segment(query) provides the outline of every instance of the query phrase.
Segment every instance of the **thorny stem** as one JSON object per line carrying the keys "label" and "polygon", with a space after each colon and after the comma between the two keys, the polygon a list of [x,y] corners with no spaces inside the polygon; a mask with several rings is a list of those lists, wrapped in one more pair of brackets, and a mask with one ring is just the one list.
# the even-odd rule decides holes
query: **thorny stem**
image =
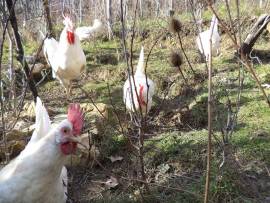
{"label": "thorny stem", "polygon": [[[132,81],[134,86],[136,97],[139,101],[139,96],[137,90],[134,77],[134,71],[132,62],[133,56],[133,45],[135,33],[135,26],[137,11],[138,4],[138,0],[136,2],[136,6],[134,15],[133,28],[133,32],[131,40],[131,52],[130,67],[129,65],[127,56],[126,52],[125,31],[123,15],[123,0],[120,0],[121,12],[122,35],[122,40],[125,57],[128,69],[128,78],[130,87],[132,102],[135,113],[136,115],[137,113],[135,106],[132,88]],[[143,144],[144,136],[142,130],[142,119],[139,119],[140,125],[138,126],[139,128],[139,149],[138,154],[139,152],[139,157],[141,168],[142,178],[145,183],[144,185],[145,185],[146,190],[150,195],[150,190],[148,185],[146,181],[146,177],[145,172],[143,158]],[[142,118],[143,117],[142,110],[141,106],[139,105],[140,114],[140,118]],[[147,82],[147,77],[146,80]],[[133,82],[132,80],[133,78]]]}
{"label": "thorny stem", "polygon": [[[141,105],[139,103],[140,116],[141,118],[139,119],[140,123],[138,131],[139,135],[138,146],[139,144],[139,149],[138,153],[141,171],[142,180],[145,181],[144,186],[145,184],[145,188],[148,194],[151,194],[148,184],[146,180],[146,177],[144,165],[144,138],[143,127],[144,129],[143,120],[143,114]],[[131,40],[131,60],[132,74],[135,91],[137,100],[139,100],[139,96],[137,90],[134,77],[134,71],[132,63],[133,55],[133,46],[135,34],[135,25],[137,14],[138,4],[138,0],[136,2],[136,4],[134,16],[133,29],[132,27],[133,32]],[[148,104],[148,97],[149,87],[147,75],[145,72],[146,76],[147,92],[147,100],[146,105],[149,105]],[[148,107],[146,106],[146,115],[147,113],[147,109]]]}

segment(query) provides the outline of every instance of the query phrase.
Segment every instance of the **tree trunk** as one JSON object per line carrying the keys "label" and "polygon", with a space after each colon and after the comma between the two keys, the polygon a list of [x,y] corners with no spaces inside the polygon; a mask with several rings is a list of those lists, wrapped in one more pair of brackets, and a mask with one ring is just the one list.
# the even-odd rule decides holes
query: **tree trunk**
{"label": "tree trunk", "polygon": [[142,0],[139,0],[139,4],[140,14],[140,18],[144,17],[143,16],[143,4]]}
{"label": "tree trunk", "polygon": [[30,74],[31,74],[29,67],[26,61],[24,56],[24,52],[20,37],[17,24],[17,20],[15,14],[13,6],[13,1],[9,0],[6,0],[7,7],[9,11],[10,18],[10,22],[13,30],[13,34],[15,38],[15,41],[17,49],[16,51],[18,56],[17,57],[18,60],[22,66],[26,76],[28,80],[29,87],[34,97],[35,100],[35,102],[38,95],[37,88],[36,90],[35,84]]}
{"label": "tree trunk", "polygon": [[124,0],[123,3],[123,17],[126,21],[127,20],[128,12],[128,8],[127,1],[129,0]]}
{"label": "tree trunk", "polygon": [[112,1],[110,0],[106,0],[106,12],[107,22],[108,36],[109,40],[111,40],[113,35],[112,30]]}
{"label": "tree trunk", "polygon": [[189,2],[188,1],[190,0],[185,0],[185,9],[187,13],[188,11],[189,5],[188,7]]}
{"label": "tree trunk", "polygon": [[81,25],[82,21],[82,0],[80,0],[79,3],[79,22]]}
{"label": "tree trunk", "polygon": [[43,0],[43,5],[45,13],[46,23],[47,31],[49,35],[49,37],[55,37],[55,33],[54,32],[52,23],[50,14],[50,10],[48,0]]}
{"label": "tree trunk", "polygon": [[169,9],[172,10],[173,10],[173,0],[170,0],[169,4],[170,2],[169,6]]}
{"label": "tree trunk", "polygon": [[261,35],[264,29],[266,29],[267,24],[270,22],[270,15],[264,14],[262,15],[261,15],[257,21],[251,29],[247,37],[242,44],[240,48],[239,53],[243,52],[242,53],[247,56],[249,55],[252,49],[252,48],[260,35]]}
{"label": "tree trunk", "polygon": [[156,0],[155,3],[156,1],[156,9],[155,16],[158,17],[160,12],[160,0]]}
{"label": "tree trunk", "polygon": [[[13,42],[11,34],[9,27],[7,30],[7,34],[9,41],[9,73],[10,87],[9,100],[12,101],[13,101],[12,108],[15,108],[16,106],[16,83],[15,85],[16,77],[14,68],[13,57]],[[12,112],[15,113],[15,112],[16,111]]]}
{"label": "tree trunk", "polygon": [[202,13],[203,5],[199,2],[197,2],[195,13],[196,17],[196,22],[198,26],[199,30],[199,32],[202,32],[202,21],[203,23],[202,18]]}
{"label": "tree trunk", "polygon": [[263,8],[263,0],[260,0],[259,5],[260,8]]}
{"label": "tree trunk", "polygon": [[174,13],[173,8],[173,0],[169,0],[168,5],[167,11],[167,15],[171,17],[171,15],[172,17]]}

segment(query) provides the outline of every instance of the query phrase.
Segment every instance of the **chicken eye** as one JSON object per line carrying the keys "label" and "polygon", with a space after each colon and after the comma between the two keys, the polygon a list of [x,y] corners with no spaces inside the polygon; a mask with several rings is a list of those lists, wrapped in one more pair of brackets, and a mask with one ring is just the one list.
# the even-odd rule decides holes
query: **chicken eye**
{"label": "chicken eye", "polygon": [[69,129],[65,128],[63,130],[64,135],[65,133],[66,135],[69,131]]}

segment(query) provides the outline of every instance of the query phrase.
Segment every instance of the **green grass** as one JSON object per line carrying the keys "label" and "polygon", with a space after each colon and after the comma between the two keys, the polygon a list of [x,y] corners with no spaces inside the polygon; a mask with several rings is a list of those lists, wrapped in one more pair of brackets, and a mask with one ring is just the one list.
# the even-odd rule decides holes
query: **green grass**
{"label": "green grass", "polygon": [[[207,135],[207,81],[197,84],[198,87],[193,97],[181,94],[185,85],[177,69],[171,68],[168,62],[169,54],[172,49],[179,49],[178,41],[174,38],[160,41],[154,49],[149,59],[147,71],[150,77],[156,84],[156,95],[159,99],[163,98],[166,91],[163,83],[177,79],[169,91],[164,104],[166,110],[161,109],[154,126],[151,130],[151,136],[145,138],[145,162],[148,174],[152,174],[151,178],[155,183],[155,176],[162,166],[168,164],[171,168],[164,174],[165,180],[161,184],[166,186],[179,187],[199,195],[203,194],[205,178]],[[234,150],[232,154],[244,163],[255,161],[270,165],[270,136],[260,137],[256,136],[257,132],[264,131],[270,135],[270,110],[266,103],[253,78],[248,72],[244,70],[245,74],[237,125],[230,141]],[[126,78],[126,64],[122,55],[121,40],[116,36],[112,41],[108,41],[105,37],[82,43],[87,59],[87,71],[91,79],[81,85],[84,90],[93,94],[94,101],[106,103],[112,112],[107,86],[109,84],[112,96],[112,101],[124,124],[128,126],[124,112],[124,105],[122,99],[122,87]],[[220,56],[213,58],[214,78],[213,76],[214,92],[217,99],[213,118],[213,131],[220,139],[220,127],[225,127],[227,115],[227,99],[224,89],[228,90],[233,106],[233,110],[236,110],[235,106],[237,99],[237,80],[228,85],[225,79],[235,79],[238,75],[238,65],[234,57],[233,49],[227,49],[231,44],[226,36],[222,35],[222,47]],[[238,187],[238,177],[234,173],[233,169],[218,170],[222,157],[217,147],[217,143],[213,140],[214,151],[213,156],[211,193],[213,201],[224,200],[228,202],[243,195]],[[112,116],[104,132],[105,136],[98,144],[101,148],[102,154],[106,157],[120,153],[127,153],[127,139],[112,127],[119,128],[116,118]],[[141,45],[145,46],[145,59],[159,30],[167,26],[166,19],[160,19],[156,21],[147,19],[138,22],[141,30],[151,27],[154,31],[150,32],[150,36],[142,41],[138,36],[134,42],[134,67],[136,67]],[[162,202],[201,202],[201,199],[188,193],[152,186],[152,193]],[[183,36],[184,46],[196,72],[202,74],[205,70],[205,63],[198,63],[199,56],[194,41],[195,35]],[[94,201],[97,202],[135,202],[139,199],[130,198],[136,189],[132,188],[121,194],[112,192],[108,199]],[[270,83],[270,71],[267,61],[262,65],[255,65],[254,69],[263,83]],[[166,114],[178,114],[181,119],[185,118],[182,109],[183,105],[188,107],[188,114],[183,127],[177,127],[178,121],[172,121],[173,116],[166,118]],[[58,82],[50,81],[42,86],[41,91],[48,92],[52,89],[57,90]],[[256,45],[256,49],[270,50],[270,46],[266,39],[260,39]],[[189,175],[194,179],[191,181],[184,181],[174,178],[174,174]],[[183,71],[191,83],[193,76],[189,72],[187,63],[184,59]],[[38,46],[28,43],[24,45],[26,53],[33,53]],[[184,13],[180,14],[176,13],[183,22],[191,19],[190,14]],[[104,57],[111,57],[116,59],[116,65],[103,62]],[[203,13],[203,18],[209,20],[213,17],[209,10]],[[222,6],[218,8],[218,12],[224,17],[226,8]],[[170,129],[162,130],[161,125],[171,125]],[[154,110],[159,103],[158,99],[154,98]],[[146,202],[153,202],[152,197],[146,197]],[[65,112],[66,108],[58,107],[60,112]],[[127,38],[127,47],[130,47],[130,38]],[[7,60],[7,52],[5,47],[4,59]],[[119,31],[120,26],[116,24],[115,29]],[[247,203],[249,197],[244,197]],[[269,96],[270,91],[266,90]],[[218,113],[222,118],[217,117]]]}

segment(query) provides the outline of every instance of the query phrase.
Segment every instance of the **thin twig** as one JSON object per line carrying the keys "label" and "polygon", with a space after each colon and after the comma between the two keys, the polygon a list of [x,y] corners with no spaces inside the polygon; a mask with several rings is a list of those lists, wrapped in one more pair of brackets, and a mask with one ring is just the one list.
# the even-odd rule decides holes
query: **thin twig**
{"label": "thin twig", "polygon": [[210,178],[211,171],[211,154],[212,130],[212,87],[212,44],[213,26],[212,29],[210,31],[211,33],[209,39],[209,43],[210,49],[209,56],[208,75],[208,136],[207,155],[207,162],[206,177],[205,190],[204,203],[208,203],[209,199]]}
{"label": "thin twig", "polygon": [[177,32],[178,39],[180,44],[180,47],[184,55],[185,59],[186,59],[189,66],[191,70],[194,75],[196,74],[192,66],[186,53],[184,49],[180,34],[181,33]]}

